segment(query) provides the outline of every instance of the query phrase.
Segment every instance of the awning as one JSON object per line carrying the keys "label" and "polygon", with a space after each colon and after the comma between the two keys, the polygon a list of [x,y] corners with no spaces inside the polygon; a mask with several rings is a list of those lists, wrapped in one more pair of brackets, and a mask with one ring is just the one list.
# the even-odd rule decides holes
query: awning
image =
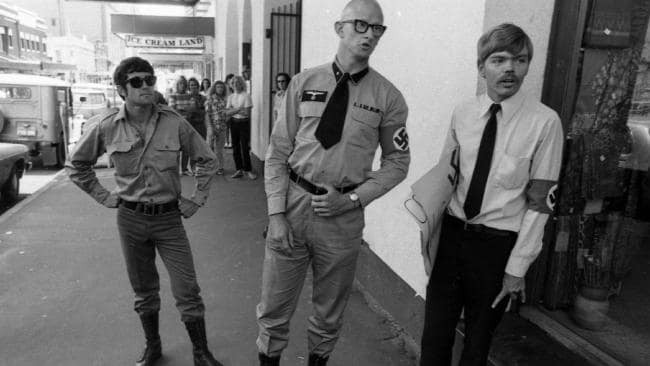
{"label": "awning", "polygon": [[117,34],[148,35],[191,36],[210,36],[214,37],[215,32],[214,17],[185,17],[163,16],[152,16],[121,14],[111,14],[111,32]]}
{"label": "awning", "polygon": [[169,5],[174,5],[193,6],[200,1],[198,0],[65,0],[69,2],[72,1],[81,1],[112,2],[121,3],[144,4],[148,4]]}

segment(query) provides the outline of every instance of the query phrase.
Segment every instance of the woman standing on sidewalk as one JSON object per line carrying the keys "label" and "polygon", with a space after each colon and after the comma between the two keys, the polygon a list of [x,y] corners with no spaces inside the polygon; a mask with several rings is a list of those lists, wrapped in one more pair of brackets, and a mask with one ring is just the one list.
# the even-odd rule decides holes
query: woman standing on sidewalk
{"label": "woman standing on sidewalk", "polygon": [[227,132],[227,118],[225,114],[227,99],[226,86],[224,82],[220,81],[216,81],[214,85],[208,89],[207,96],[207,100],[205,103],[205,123],[207,132],[207,136],[206,140],[217,157],[217,170],[215,174],[222,175],[224,171],[224,164],[223,151]]}
{"label": "woman standing on sidewalk", "polygon": [[232,140],[233,156],[236,168],[236,172],[230,178],[240,178],[245,174],[250,179],[256,179],[257,175],[251,171],[250,148],[250,139],[251,123],[250,118],[252,106],[252,100],[250,95],[246,91],[246,83],[242,76],[234,76],[233,81],[234,94],[229,95],[226,110],[226,116],[232,116],[231,135]]}

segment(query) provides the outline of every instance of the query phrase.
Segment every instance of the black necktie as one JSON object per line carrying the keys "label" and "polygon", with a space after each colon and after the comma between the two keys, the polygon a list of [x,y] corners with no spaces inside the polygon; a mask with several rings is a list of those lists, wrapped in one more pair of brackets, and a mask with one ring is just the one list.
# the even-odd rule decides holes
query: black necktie
{"label": "black necktie", "polygon": [[325,108],[318,126],[315,133],[315,136],[324,148],[328,149],[340,141],[346,115],[349,97],[348,82],[350,78],[350,74],[344,73],[338,80],[336,87]]}
{"label": "black necktie", "polygon": [[484,130],[479,148],[475,165],[471,181],[464,204],[464,210],[467,220],[470,220],[480,212],[486,184],[489,173],[493,155],[497,129],[497,113],[502,107],[498,104],[492,104],[489,110],[491,114]]}

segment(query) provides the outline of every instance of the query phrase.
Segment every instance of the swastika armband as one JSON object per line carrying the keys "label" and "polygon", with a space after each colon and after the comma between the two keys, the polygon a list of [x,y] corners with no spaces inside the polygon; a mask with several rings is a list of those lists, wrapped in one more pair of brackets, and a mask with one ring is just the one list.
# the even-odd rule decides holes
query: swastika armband
{"label": "swastika armband", "polygon": [[404,125],[394,125],[380,128],[380,141],[383,152],[383,154],[389,154],[396,151],[402,151],[404,152],[409,151],[409,138],[406,129]]}
{"label": "swastika armband", "polygon": [[555,207],[558,186],[556,181],[544,180],[540,180],[532,179],[528,184],[526,192],[528,207],[531,210],[546,214],[552,214]]}

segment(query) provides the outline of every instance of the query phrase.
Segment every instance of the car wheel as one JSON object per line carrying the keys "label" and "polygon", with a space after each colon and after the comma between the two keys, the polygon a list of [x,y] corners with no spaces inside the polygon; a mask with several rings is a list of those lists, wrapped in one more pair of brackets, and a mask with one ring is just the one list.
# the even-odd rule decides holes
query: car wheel
{"label": "car wheel", "polygon": [[2,202],[8,204],[12,204],[18,201],[19,195],[20,185],[20,181],[17,173],[16,172],[16,167],[13,167],[9,178],[2,187],[0,191],[1,197]]}

